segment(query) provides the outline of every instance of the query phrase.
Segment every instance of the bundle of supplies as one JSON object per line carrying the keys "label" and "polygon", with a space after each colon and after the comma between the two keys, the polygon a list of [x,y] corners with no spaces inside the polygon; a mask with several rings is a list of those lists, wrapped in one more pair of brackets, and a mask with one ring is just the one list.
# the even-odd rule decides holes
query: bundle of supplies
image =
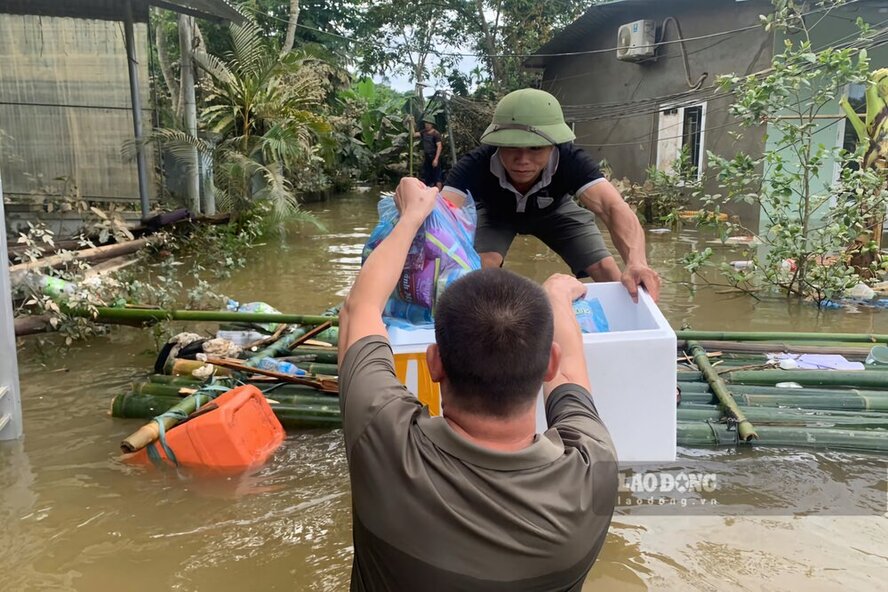
{"label": "bundle of supplies", "polygon": [[[463,207],[455,207],[438,193],[435,206],[412,242],[400,280],[388,302],[384,313],[389,324],[402,324],[421,325],[431,323],[437,302],[444,290],[455,281],[471,271],[480,269],[480,259],[473,246],[476,217],[474,202],[469,195]],[[392,231],[400,217],[392,195],[386,195],[380,201],[378,207],[379,221],[363,249],[362,264],[376,248]]]}

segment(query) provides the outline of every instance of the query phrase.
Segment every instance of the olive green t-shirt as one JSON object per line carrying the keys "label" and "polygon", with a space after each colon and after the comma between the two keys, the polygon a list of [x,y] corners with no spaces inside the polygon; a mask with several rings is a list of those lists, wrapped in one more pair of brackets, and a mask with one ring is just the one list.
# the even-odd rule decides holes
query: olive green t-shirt
{"label": "olive green t-shirt", "polygon": [[340,401],[352,492],[354,551],[351,591],[577,591],[603,545],[613,511],[617,484],[614,447],[588,392],[578,385],[562,385],[547,398],[546,413],[550,428],[524,450],[502,453],[477,446],[454,432],[443,417],[430,417],[427,410],[396,378],[391,347],[382,336],[368,336],[355,343],[346,353],[340,367]]}

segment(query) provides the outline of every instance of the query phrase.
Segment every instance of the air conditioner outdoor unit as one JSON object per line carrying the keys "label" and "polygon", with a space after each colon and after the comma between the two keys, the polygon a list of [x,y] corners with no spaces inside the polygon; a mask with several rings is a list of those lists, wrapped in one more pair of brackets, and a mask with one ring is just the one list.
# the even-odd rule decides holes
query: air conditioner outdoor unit
{"label": "air conditioner outdoor unit", "polygon": [[617,59],[624,61],[636,62],[655,57],[656,48],[656,23],[652,20],[639,20],[621,26],[618,31],[617,52]]}

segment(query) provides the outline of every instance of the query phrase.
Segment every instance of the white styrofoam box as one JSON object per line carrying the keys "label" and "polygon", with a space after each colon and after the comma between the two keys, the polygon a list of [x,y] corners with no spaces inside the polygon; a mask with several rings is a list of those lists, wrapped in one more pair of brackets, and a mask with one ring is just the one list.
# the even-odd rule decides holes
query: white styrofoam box
{"label": "white styrofoam box", "polygon": [[657,306],[646,292],[640,290],[638,304],[632,301],[626,289],[619,282],[587,284],[587,296],[599,299],[609,323],[609,333],[583,334],[584,349],[593,399],[598,410],[613,439],[619,461],[626,462],[674,461],[676,456],[677,413],[676,408],[676,336]]}
{"label": "white styrofoam box", "polygon": [[[596,297],[601,304],[609,323],[609,332],[582,335],[593,400],[614,441],[619,460],[623,462],[674,461],[676,454],[676,336],[650,296],[641,290],[637,304],[632,301],[622,284],[614,282],[587,284],[587,297]],[[408,330],[389,328],[389,336],[398,367],[400,358],[402,367],[399,377],[425,403],[438,395],[421,382],[423,359],[421,355],[435,338],[433,329]],[[537,408],[537,429],[541,432],[547,429],[541,393]]]}

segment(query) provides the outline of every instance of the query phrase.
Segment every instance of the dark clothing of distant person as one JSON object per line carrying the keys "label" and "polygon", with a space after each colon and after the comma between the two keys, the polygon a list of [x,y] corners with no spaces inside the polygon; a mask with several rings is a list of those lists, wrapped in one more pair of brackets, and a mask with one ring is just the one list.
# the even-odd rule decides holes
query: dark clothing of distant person
{"label": "dark clothing of distant person", "polygon": [[[442,169],[440,158],[439,145],[442,144],[442,135],[436,129],[432,128],[431,130],[422,129],[420,132],[421,145],[424,156],[421,178],[424,183],[428,186],[434,186],[443,181]],[[438,160],[437,166],[433,165],[437,154]]]}

